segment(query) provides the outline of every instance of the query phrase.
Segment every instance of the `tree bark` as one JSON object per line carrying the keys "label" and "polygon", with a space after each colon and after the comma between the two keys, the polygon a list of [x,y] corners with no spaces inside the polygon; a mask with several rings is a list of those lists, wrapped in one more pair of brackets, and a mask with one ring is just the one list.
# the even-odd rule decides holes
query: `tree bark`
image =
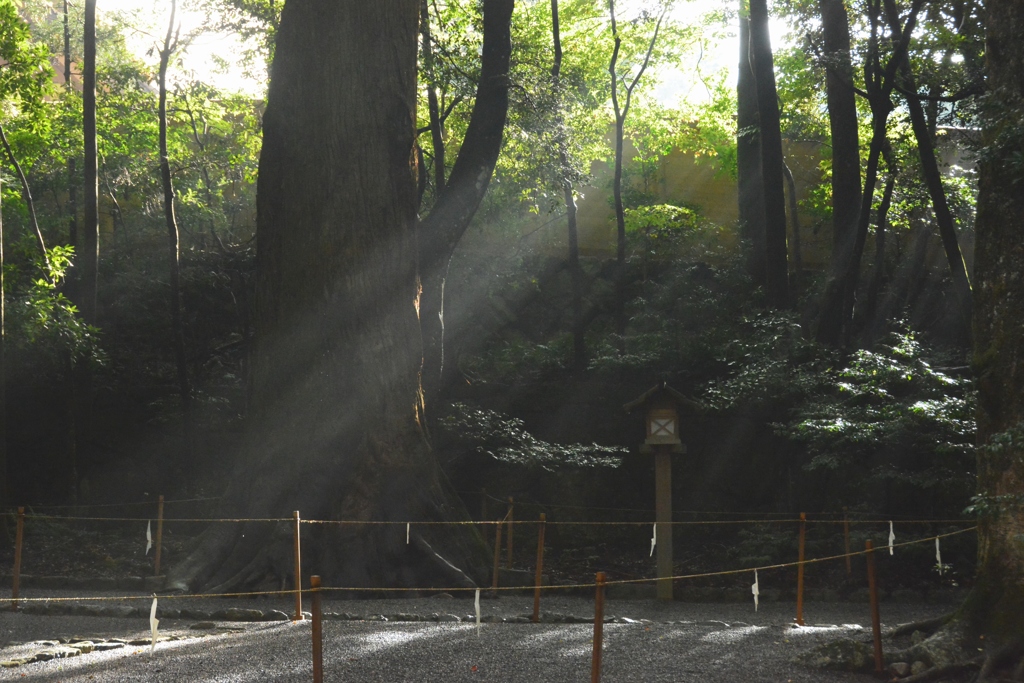
{"label": "tree bark", "polygon": [[766,302],[769,307],[780,309],[789,306],[789,294],[786,217],[783,174],[783,160],[780,124],[780,115],[768,25],[767,0],[750,0],[750,48],[752,65],[756,82],[765,219],[765,284]]}
{"label": "tree bark", "polygon": [[579,371],[586,367],[585,331],[580,324],[582,317],[582,274],[579,256],[577,209],[567,146],[565,124],[561,108],[563,104],[560,75],[563,52],[562,53],[558,5],[558,0],[551,0],[554,59],[551,72],[552,80],[552,87],[556,100],[555,123],[558,139],[559,166],[562,177],[563,198],[566,207],[567,225],[568,264],[570,273],[571,293],[571,332],[573,339],[572,367]]}
{"label": "tree bark", "polygon": [[749,29],[749,18],[745,0],[741,0],[739,19],[739,32],[740,54],[737,82],[737,175],[739,226],[740,234],[748,244],[747,265],[748,273],[756,285],[763,286],[765,281],[764,210],[764,194],[761,165],[756,83],[750,58]]}
{"label": "tree bark", "polygon": [[421,222],[418,237],[419,271],[423,289],[420,300],[421,324],[424,346],[422,378],[425,395],[430,402],[455,375],[454,355],[445,346],[453,347],[446,332],[444,314],[444,287],[451,256],[484,197],[501,148],[508,107],[509,67],[511,55],[511,18],[514,0],[485,0],[483,4],[484,35],[480,77],[469,125],[454,165],[442,192],[426,218]]}
{"label": "tree bark", "polygon": [[1019,141],[1022,134],[1021,113],[1024,109],[1024,49],[1020,40],[1024,27],[1024,6],[1016,0],[989,0],[986,43],[988,90],[985,132],[985,152],[981,157],[976,228],[974,310],[974,360],[978,391],[978,491],[994,513],[980,517],[979,531],[978,583],[965,608],[975,633],[985,634],[984,646],[989,653],[1009,645],[1023,645],[1024,630],[1024,474],[1024,314],[1024,239],[1024,195],[1021,191],[1023,175],[1019,161]]}
{"label": "tree bark", "polygon": [[[194,467],[193,456],[194,436],[192,414],[192,390],[189,378],[182,315],[180,253],[180,240],[174,205],[174,189],[169,160],[167,140],[167,99],[166,76],[170,59],[177,47],[178,35],[174,28],[177,1],[172,0],[169,22],[163,47],[159,52],[158,95],[159,157],[164,206],[164,214],[168,240],[171,327],[173,351],[175,359],[182,424],[182,443],[185,462]],[[207,175],[207,188],[210,181]]]}
{"label": "tree bark", "polygon": [[84,11],[83,88],[84,183],[83,248],[79,258],[81,276],[79,293],[80,299],[79,305],[84,320],[90,324],[97,324],[97,298],[99,247],[98,186],[98,157],[96,115],[96,0],[85,0]]}
{"label": "tree bark", "polygon": [[848,15],[844,0],[821,0],[819,5],[823,31],[826,73],[826,87],[832,150],[832,222],[833,226],[832,263],[838,263],[842,259],[843,245],[854,240],[861,196],[858,122],[851,55],[851,42]]}
{"label": "tree bark", "polygon": [[[415,521],[464,521],[469,517],[447,485],[422,433],[423,407],[418,375],[422,355],[417,317],[415,111],[419,0],[370,3],[360,0],[290,0],[283,9],[265,117],[257,196],[256,324],[250,383],[249,438],[227,498],[230,509],[250,517],[282,517],[297,509],[306,518],[349,520],[353,524],[317,526],[304,546],[305,567],[337,586],[386,586],[473,585],[462,569],[483,579],[489,556],[471,525],[415,525]],[[208,529],[195,552],[173,569],[167,580],[172,587],[219,590],[256,583],[268,574],[271,526],[255,523]],[[412,543],[406,545],[405,521],[413,521]],[[398,523],[364,525],[369,521]]]}

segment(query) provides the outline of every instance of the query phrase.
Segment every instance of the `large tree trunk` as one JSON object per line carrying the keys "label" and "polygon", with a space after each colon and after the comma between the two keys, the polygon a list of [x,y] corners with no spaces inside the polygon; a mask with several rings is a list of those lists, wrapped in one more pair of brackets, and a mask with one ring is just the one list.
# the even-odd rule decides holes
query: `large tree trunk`
{"label": "large tree trunk", "polygon": [[750,0],[750,53],[756,84],[758,110],[765,221],[765,289],[767,306],[774,308],[788,307],[789,295],[786,217],[783,170],[784,161],[782,151],[779,104],[774,73],[774,66],[768,27],[768,12],[766,0]]}
{"label": "large tree trunk", "polygon": [[833,232],[832,260],[835,264],[842,259],[844,245],[854,240],[861,198],[858,123],[850,49],[851,44],[848,15],[844,0],[820,0],[820,11],[823,31],[826,73],[826,87],[832,148],[832,214]]}
{"label": "large tree trunk", "polygon": [[1024,508],[1024,361],[1024,238],[1024,193],[1020,192],[1024,178],[1018,159],[1024,101],[1024,49],[1019,37],[1024,33],[1024,6],[1017,0],[988,0],[987,51],[989,118],[986,127],[986,149],[980,169],[975,266],[974,364],[978,378],[978,475],[979,493],[994,513],[980,519],[978,583],[968,608],[975,631],[986,635],[984,645],[991,654],[1009,644],[1024,645]]}
{"label": "large tree trunk", "polygon": [[[252,355],[250,434],[228,497],[229,510],[251,517],[285,517],[293,508],[309,518],[380,522],[461,521],[467,517],[448,488],[421,431],[422,405],[418,375],[422,352],[417,318],[415,109],[418,0],[371,3],[360,0],[290,0],[283,9],[265,118],[257,200],[257,286],[255,347]],[[304,567],[336,586],[472,585],[466,574],[483,576],[488,555],[471,526],[412,526],[412,543],[407,545],[405,524],[318,526],[304,547]],[[211,528],[191,556],[175,567],[169,579],[171,587],[219,590],[257,582],[269,572],[272,525],[252,523]]]}
{"label": "large tree trunk", "polygon": [[739,38],[740,50],[737,83],[737,174],[739,229],[741,235],[748,244],[747,265],[748,272],[755,284],[763,286],[765,278],[764,243],[764,194],[761,167],[756,84],[750,59],[749,18],[745,2],[741,2],[739,17]]}

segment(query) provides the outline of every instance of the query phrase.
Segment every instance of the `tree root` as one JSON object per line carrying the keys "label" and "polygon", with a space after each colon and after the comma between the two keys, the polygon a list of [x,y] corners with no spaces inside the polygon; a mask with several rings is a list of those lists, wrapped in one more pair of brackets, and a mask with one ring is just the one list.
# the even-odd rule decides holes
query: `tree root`
{"label": "tree root", "polygon": [[952,620],[955,616],[957,612],[950,612],[950,613],[937,617],[899,625],[893,628],[888,634],[892,638],[911,635],[915,632],[919,631],[928,636],[933,634]]}
{"label": "tree root", "polygon": [[923,683],[937,680],[949,676],[957,675],[975,668],[981,667],[984,661],[984,656],[980,656],[973,659],[948,665],[941,667],[935,667],[918,674],[912,675],[908,677],[899,679],[900,683]]}

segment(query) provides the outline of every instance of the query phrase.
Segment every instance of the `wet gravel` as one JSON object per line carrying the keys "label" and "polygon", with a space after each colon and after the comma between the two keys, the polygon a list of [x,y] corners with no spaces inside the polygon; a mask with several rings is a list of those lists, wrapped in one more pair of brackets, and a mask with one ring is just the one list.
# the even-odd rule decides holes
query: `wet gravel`
{"label": "wet gravel", "polygon": [[[865,676],[810,669],[791,661],[795,655],[836,637],[870,638],[870,620],[866,603],[808,603],[805,609],[806,627],[793,627],[794,605],[787,603],[763,603],[756,613],[752,604],[660,603],[653,601],[608,601],[605,615],[634,621],[604,624],[603,681],[839,683],[870,680]],[[359,621],[324,620],[324,681],[486,681],[522,683],[588,681],[591,674],[593,624],[549,623],[542,624],[447,622]],[[159,634],[185,636],[183,640],[159,642],[151,655],[149,646],[130,646],[0,670],[0,680],[109,682],[122,681],[309,681],[311,677],[311,628],[309,622],[218,622],[215,629],[193,630],[191,621],[162,619]],[[150,636],[147,619],[34,615],[0,611],[0,661],[45,648],[35,641],[77,637],[130,639]],[[324,611],[359,615],[446,614],[464,618],[474,612],[472,598],[431,598],[380,600],[324,600]],[[212,611],[229,607],[290,610],[294,600],[283,598],[240,600],[160,599],[162,604]],[[893,604],[881,608],[884,627],[939,615],[949,609],[941,605]],[[481,614],[508,618],[531,613],[532,596],[508,596],[482,601]],[[542,604],[542,612],[592,618],[592,599],[546,596]],[[24,597],[43,597],[42,591],[28,591]],[[46,591],[45,597],[62,597],[60,591]]]}

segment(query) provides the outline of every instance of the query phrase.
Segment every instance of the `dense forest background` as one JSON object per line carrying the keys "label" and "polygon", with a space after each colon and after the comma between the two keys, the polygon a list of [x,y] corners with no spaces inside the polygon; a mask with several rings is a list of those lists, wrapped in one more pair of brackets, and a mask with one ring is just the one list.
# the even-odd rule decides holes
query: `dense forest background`
{"label": "dense forest background", "polygon": [[[975,391],[972,383],[969,315],[983,48],[980,6],[972,0],[892,2],[722,2],[700,15],[653,2],[617,2],[618,20],[600,0],[519,1],[512,15],[507,118],[488,193],[444,267],[442,370],[428,384],[427,418],[435,453],[466,506],[476,515],[482,492],[531,504],[650,510],[654,483],[649,460],[637,453],[644,425],[622,405],[662,381],[702,403],[682,424],[687,451],[674,471],[677,511],[858,514],[958,518],[974,494]],[[190,37],[163,26],[147,55],[129,49],[132,17],[101,13],[97,26],[98,260],[91,270],[83,192],[83,10],[81,2],[0,0],[0,97],[3,269],[4,503],[23,505],[80,505],[137,501],[158,492],[177,497],[218,496],[232,476],[248,414],[248,360],[254,332],[256,188],[264,108],[263,96],[223,90],[175,66]],[[424,3],[419,58],[419,214],[426,217],[446,187],[474,114],[487,28],[476,2]],[[208,26],[244,34],[252,51],[237,58],[257,75],[273,57],[280,9],[273,1],[208,0]],[[712,207],[673,199],[664,188],[672,155],[685,157],[713,181],[735,189],[736,220],[715,222]],[[739,82],[722,73],[701,73],[701,97],[667,97],[659,81],[696,67],[721,34],[740,33]],[[789,28],[785,45],[769,45],[768,10]],[[796,148],[812,150],[810,172],[794,175]]]}

